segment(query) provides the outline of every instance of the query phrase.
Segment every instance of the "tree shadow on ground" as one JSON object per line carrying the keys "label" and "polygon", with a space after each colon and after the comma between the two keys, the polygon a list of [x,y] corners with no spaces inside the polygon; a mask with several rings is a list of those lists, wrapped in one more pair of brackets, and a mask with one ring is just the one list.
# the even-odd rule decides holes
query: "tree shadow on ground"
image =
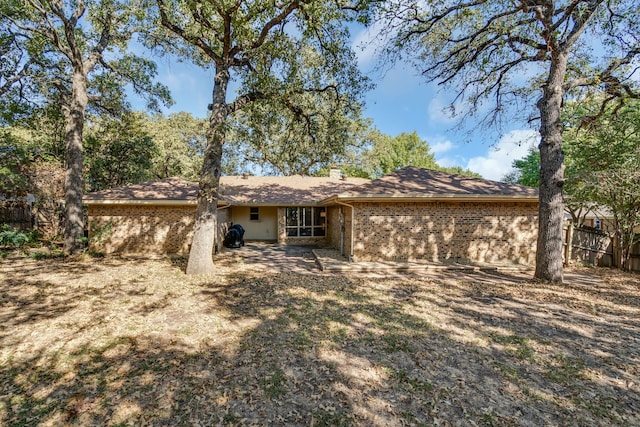
{"label": "tree shadow on ground", "polygon": [[[204,305],[200,327],[208,326],[207,315],[223,313],[228,325],[237,325],[238,332],[232,340],[224,340],[226,331],[204,335],[197,345],[177,337],[160,337],[143,333],[114,336],[108,343],[82,345],[65,354],[42,351],[26,359],[10,360],[0,367],[0,422],[7,425],[39,424],[72,425],[115,424],[193,425],[360,425],[367,426],[452,424],[473,425],[633,425],[640,421],[640,395],[635,384],[637,374],[640,325],[636,319],[611,313],[604,316],[583,311],[585,299],[571,291],[564,302],[533,298],[531,293],[560,291],[552,286],[538,290],[516,278],[503,277],[505,283],[490,289],[483,275],[451,276],[421,280],[416,278],[367,280],[353,276],[311,276],[293,273],[248,273],[239,271],[223,282],[202,280],[192,292]],[[165,305],[149,306],[143,314],[165,310]]]}
{"label": "tree shadow on ground", "polygon": [[76,306],[76,300],[92,294],[94,290],[87,288],[84,292],[69,294],[58,288],[49,278],[54,275],[62,275],[67,277],[71,280],[79,278],[86,274],[94,273],[103,268],[93,263],[87,263],[67,262],[63,259],[41,261],[31,260],[20,256],[3,261],[0,279],[0,322],[2,333],[11,334],[11,328],[21,324],[30,323],[61,317]]}

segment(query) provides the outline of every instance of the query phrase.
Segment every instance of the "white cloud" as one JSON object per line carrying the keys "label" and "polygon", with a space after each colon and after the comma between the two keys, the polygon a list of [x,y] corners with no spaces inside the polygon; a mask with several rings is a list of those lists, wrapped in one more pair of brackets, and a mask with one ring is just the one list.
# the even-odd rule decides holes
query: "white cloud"
{"label": "white cloud", "polygon": [[512,169],[512,164],[514,160],[520,159],[526,156],[530,147],[537,145],[539,140],[539,133],[532,130],[514,130],[501,137],[497,144],[491,147],[485,156],[480,156],[469,159],[466,166],[469,169],[482,175],[485,179],[500,180]]}
{"label": "white cloud", "polygon": [[461,166],[460,161],[455,158],[449,157],[445,157],[441,158],[437,158],[436,161],[437,164],[443,167],[452,167]]}
{"label": "white cloud", "polygon": [[438,155],[439,154],[443,154],[450,151],[455,148],[455,145],[449,140],[442,140],[431,144],[430,143],[431,150],[434,154]]}
{"label": "white cloud", "polygon": [[640,60],[636,60],[633,64],[634,65],[632,73],[629,77],[631,80],[637,83],[640,83],[640,70],[639,72],[640,66]]}

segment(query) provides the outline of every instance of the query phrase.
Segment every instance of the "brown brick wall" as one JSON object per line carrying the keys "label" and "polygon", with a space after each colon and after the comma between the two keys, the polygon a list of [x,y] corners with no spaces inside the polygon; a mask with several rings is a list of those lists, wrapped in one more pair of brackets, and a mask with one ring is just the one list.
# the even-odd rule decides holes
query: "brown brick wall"
{"label": "brown brick wall", "polygon": [[484,262],[495,262],[508,261],[524,264],[534,264],[535,258],[538,207],[536,203],[500,203],[437,202],[431,203],[356,203],[354,259],[358,261],[387,260],[427,260],[431,261],[454,260],[468,260]]}
{"label": "brown brick wall", "polygon": [[88,208],[89,224],[89,236],[91,244],[94,249],[109,253],[153,254],[176,253],[187,253],[191,239],[195,210],[195,206],[151,206],[119,205],[97,206],[91,204]]}
{"label": "brown brick wall", "polygon": [[[529,264],[534,264],[537,233],[537,203],[437,203],[355,203],[354,242],[354,260],[415,260],[422,259],[436,261],[455,259],[487,262],[508,261]],[[132,206],[118,205],[101,206],[91,205],[89,209],[90,240],[93,248],[108,253],[161,254],[172,253],[187,254],[190,246],[196,206]],[[327,209],[327,238],[292,238],[286,236],[284,224],[284,208],[278,208],[278,242],[285,244],[328,244],[341,250],[341,208],[344,224],[344,248],[346,257],[350,255],[351,208],[344,206],[334,206]],[[218,248],[223,251],[222,240],[231,219],[231,209],[218,210],[219,225]]]}
{"label": "brown brick wall", "polygon": [[[90,205],[88,209],[89,225],[89,238],[93,249],[107,253],[138,254],[144,255],[175,254],[188,254],[191,243],[196,206],[107,205]],[[222,239],[230,221],[228,209],[218,210],[218,236],[219,248],[222,249]]]}

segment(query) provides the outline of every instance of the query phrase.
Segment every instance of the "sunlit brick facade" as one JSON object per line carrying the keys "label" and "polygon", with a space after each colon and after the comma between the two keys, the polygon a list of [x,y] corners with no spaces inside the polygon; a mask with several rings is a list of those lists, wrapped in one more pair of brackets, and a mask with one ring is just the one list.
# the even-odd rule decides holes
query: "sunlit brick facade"
{"label": "sunlit brick facade", "polygon": [[354,244],[353,258],[357,261],[398,260],[458,261],[499,262],[507,261],[522,264],[534,263],[537,234],[538,203],[464,202],[436,202],[432,203],[355,203]]}
{"label": "sunlit brick facade", "polygon": [[[231,223],[238,223],[245,228],[245,240],[266,240],[282,244],[330,246],[352,261],[397,261],[462,262],[469,261],[489,263],[505,262],[533,264],[535,259],[538,219],[538,197],[535,189],[504,183],[408,167],[373,181],[354,178],[282,177],[223,177],[218,212],[218,233],[214,250],[221,250],[224,235]],[[105,253],[168,254],[187,254],[190,248],[196,209],[197,184],[172,178],[159,181],[118,188],[88,195],[89,233],[92,247]]]}

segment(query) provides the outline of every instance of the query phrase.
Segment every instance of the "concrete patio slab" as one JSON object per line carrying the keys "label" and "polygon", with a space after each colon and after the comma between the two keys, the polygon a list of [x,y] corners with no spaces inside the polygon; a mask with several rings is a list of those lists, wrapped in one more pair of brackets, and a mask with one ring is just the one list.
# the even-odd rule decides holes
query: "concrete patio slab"
{"label": "concrete patio slab", "polygon": [[530,266],[507,264],[489,264],[454,262],[433,262],[423,261],[405,262],[401,261],[355,262],[350,262],[336,250],[332,249],[313,249],[312,251],[317,261],[319,267],[322,271],[343,272],[414,272],[443,271],[443,270],[456,271],[465,271],[470,272],[474,271],[497,272],[527,272],[532,270]]}
{"label": "concrete patio slab", "polygon": [[350,262],[335,249],[310,246],[280,245],[276,243],[262,242],[247,242],[244,247],[236,249],[227,249],[218,256],[225,258],[235,258],[258,269],[264,269],[272,271],[288,271],[317,274],[356,273],[388,274],[393,273],[421,273],[450,271],[465,272],[478,272],[523,273],[532,272],[532,268],[528,266],[508,264],[451,263],[419,262],[394,262],[390,261],[378,262]]}

